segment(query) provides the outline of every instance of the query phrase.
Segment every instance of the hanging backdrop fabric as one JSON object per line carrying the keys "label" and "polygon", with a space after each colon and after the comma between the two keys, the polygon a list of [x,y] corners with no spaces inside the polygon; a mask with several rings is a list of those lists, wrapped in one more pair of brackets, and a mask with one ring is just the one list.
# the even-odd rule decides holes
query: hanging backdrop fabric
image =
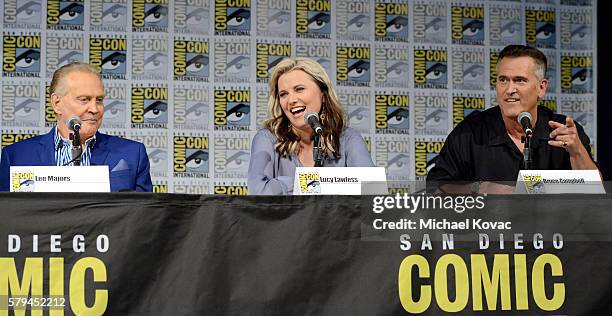
{"label": "hanging backdrop fabric", "polygon": [[[63,298],[65,315],[75,313],[119,315],[243,315],[401,315],[409,312],[440,316],[453,310],[468,316],[481,309],[487,314],[531,314],[602,315],[611,313],[612,223],[608,220],[611,201],[609,196],[519,197],[483,197],[481,209],[420,208],[414,212],[388,204],[383,212],[377,212],[375,197],[233,197],[186,195],[104,194],[17,194],[0,194],[3,218],[0,228],[0,315],[7,315],[8,297]],[[470,222],[471,229],[433,228],[419,224],[414,229],[374,230],[376,219],[399,222],[435,219],[439,222]],[[491,240],[488,249],[481,249],[478,234],[487,234]],[[442,240],[454,234],[454,248],[446,249]],[[499,223],[507,229],[492,229],[483,222]],[[533,237],[540,233],[543,247],[537,248]],[[405,244],[405,234],[410,235],[411,248],[404,251]],[[504,249],[497,242],[499,233],[504,235]],[[431,239],[431,250],[425,245],[426,233]],[[465,200],[455,199],[455,207]]]}

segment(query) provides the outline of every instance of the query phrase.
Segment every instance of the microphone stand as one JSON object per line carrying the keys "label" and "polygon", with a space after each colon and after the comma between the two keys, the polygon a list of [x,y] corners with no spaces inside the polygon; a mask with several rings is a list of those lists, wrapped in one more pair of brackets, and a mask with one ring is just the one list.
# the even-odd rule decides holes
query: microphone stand
{"label": "microphone stand", "polygon": [[523,170],[532,170],[532,166],[531,147],[531,142],[532,134],[525,134],[527,135],[521,137],[523,138],[520,140],[524,143],[523,156]]}
{"label": "microphone stand", "polygon": [[323,165],[323,160],[321,142],[319,133],[315,133],[314,137],[313,152],[313,157],[314,163],[315,161],[314,167],[322,167]]}
{"label": "microphone stand", "polygon": [[75,123],[74,129],[74,133],[70,133],[70,140],[72,140],[72,146],[71,151],[73,163],[74,166],[80,166],[81,164],[81,159],[82,151],[80,135],[80,126],[76,124]]}

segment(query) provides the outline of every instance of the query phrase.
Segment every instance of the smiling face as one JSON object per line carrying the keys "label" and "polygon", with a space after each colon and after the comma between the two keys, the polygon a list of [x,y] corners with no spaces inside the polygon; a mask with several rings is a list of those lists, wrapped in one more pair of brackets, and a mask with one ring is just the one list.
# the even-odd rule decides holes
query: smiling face
{"label": "smiling face", "polygon": [[324,95],[314,80],[305,72],[301,70],[293,70],[280,76],[277,83],[279,100],[283,112],[295,129],[311,134],[312,130],[304,121],[304,116],[311,112],[320,113]]}
{"label": "smiling face", "polygon": [[[86,140],[93,136],[101,125],[104,112],[104,88],[102,82],[99,77],[92,73],[81,71],[73,71],[65,76],[60,82],[57,92],[51,95],[51,102],[57,118],[59,132],[62,137],[67,138],[70,132],[65,121],[74,115],[79,116],[82,122],[80,131],[81,139]],[[65,93],[63,96],[60,92]]]}
{"label": "smiling face", "polygon": [[496,86],[497,100],[502,112],[503,116],[514,121],[520,113],[526,111],[531,113],[534,118],[536,117],[536,108],[538,103],[538,99],[544,97],[548,83],[547,79],[539,79],[536,72],[536,62],[530,57],[506,57],[501,60],[498,65],[498,76]]}

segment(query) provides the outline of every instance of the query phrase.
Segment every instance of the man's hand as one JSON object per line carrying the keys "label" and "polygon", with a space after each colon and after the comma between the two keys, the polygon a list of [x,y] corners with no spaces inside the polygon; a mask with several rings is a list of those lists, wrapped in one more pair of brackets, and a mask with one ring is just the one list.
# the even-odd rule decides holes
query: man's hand
{"label": "man's hand", "polygon": [[569,153],[572,169],[577,170],[597,170],[597,167],[591,158],[587,150],[583,145],[579,137],[576,126],[573,119],[567,115],[565,125],[554,121],[549,121],[549,126],[554,129],[550,134],[548,144],[555,147],[559,147],[564,149]]}
{"label": "man's hand", "polygon": [[561,123],[553,121],[549,121],[549,125],[553,130],[550,134],[548,144],[555,147],[559,147],[564,149],[573,157],[581,154],[581,151],[586,151],[578,135],[577,129],[573,119],[569,116],[567,116],[565,125]]}

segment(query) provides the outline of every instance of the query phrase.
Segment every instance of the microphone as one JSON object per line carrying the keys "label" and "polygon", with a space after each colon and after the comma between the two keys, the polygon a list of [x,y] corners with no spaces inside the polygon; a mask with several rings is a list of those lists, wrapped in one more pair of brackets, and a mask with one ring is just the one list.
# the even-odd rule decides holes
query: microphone
{"label": "microphone", "polygon": [[81,126],[81,121],[79,116],[73,115],[66,121],[66,124],[69,129],[73,131],[80,130]]}
{"label": "microphone", "polygon": [[531,128],[532,115],[528,112],[522,112],[518,115],[517,120],[518,122],[522,127],[526,135],[526,136],[531,137],[533,133],[533,131]]}
{"label": "microphone", "polygon": [[81,159],[82,151],[80,135],[81,121],[79,116],[73,114],[66,122],[67,127],[75,133],[70,135],[72,142],[71,154],[74,167],[75,166],[81,166]]}
{"label": "microphone", "polygon": [[310,112],[304,117],[304,121],[311,127],[316,134],[320,134],[322,133],[323,129],[320,123],[318,114],[315,112]]}

